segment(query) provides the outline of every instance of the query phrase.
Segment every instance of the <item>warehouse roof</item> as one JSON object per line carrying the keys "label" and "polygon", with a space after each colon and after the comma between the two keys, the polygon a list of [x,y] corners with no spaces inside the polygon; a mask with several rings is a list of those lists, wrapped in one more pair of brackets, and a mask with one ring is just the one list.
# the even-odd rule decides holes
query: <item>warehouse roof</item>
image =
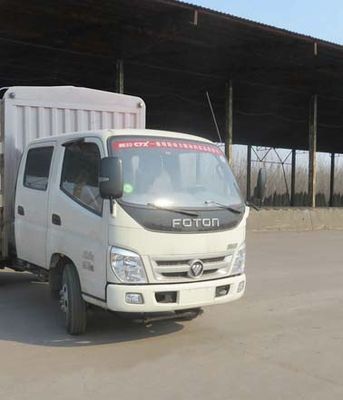
{"label": "warehouse roof", "polygon": [[62,0],[57,3],[51,0],[37,0],[30,2],[22,0],[4,0],[0,6],[0,44],[2,50],[0,64],[0,86],[21,85],[44,85],[69,84],[111,90],[115,87],[115,67],[117,59],[124,59],[125,92],[143,97],[147,103],[148,127],[186,131],[216,140],[217,136],[205,93],[209,93],[222,135],[224,130],[224,90],[226,82],[232,79],[234,95],[234,142],[239,143],[283,147],[308,148],[308,119],[310,98],[318,93],[318,150],[343,152],[343,74],[343,47],[339,45],[174,0]]}

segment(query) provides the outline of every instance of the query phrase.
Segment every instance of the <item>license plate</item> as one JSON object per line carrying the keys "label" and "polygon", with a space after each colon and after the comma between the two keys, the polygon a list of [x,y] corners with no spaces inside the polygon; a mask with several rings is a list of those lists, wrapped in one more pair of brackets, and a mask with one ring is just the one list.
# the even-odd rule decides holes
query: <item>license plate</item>
{"label": "license plate", "polygon": [[186,289],[180,292],[180,303],[183,304],[187,304],[191,305],[194,304],[205,303],[213,301],[214,297],[214,288],[209,287],[211,288],[198,288]]}

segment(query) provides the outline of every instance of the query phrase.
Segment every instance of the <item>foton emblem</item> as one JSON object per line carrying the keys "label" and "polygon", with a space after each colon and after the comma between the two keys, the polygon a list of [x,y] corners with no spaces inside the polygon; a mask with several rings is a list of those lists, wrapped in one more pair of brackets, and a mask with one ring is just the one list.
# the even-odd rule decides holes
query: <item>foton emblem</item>
{"label": "foton emblem", "polygon": [[172,227],[175,228],[200,228],[198,227],[207,228],[212,228],[219,227],[220,223],[218,218],[182,218],[178,219],[173,219],[172,222]]}
{"label": "foton emblem", "polygon": [[203,264],[201,260],[193,260],[188,264],[190,264],[190,268],[188,272],[188,275],[193,278],[198,278],[201,276],[202,276],[204,268]]}

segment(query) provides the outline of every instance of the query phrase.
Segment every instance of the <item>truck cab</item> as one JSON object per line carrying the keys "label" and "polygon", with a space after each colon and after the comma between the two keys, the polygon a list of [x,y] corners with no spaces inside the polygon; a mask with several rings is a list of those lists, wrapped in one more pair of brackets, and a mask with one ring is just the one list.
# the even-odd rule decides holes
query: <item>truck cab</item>
{"label": "truck cab", "polygon": [[85,332],[88,305],[94,305],[115,312],[138,314],[176,312],[229,302],[241,298],[245,289],[245,227],[249,209],[245,206],[234,177],[223,153],[215,144],[203,138],[179,133],[141,129],[107,129],[66,134],[34,140],[25,148],[19,167],[15,196],[15,252],[19,262],[48,271],[51,292],[60,301],[68,333],[79,334]]}

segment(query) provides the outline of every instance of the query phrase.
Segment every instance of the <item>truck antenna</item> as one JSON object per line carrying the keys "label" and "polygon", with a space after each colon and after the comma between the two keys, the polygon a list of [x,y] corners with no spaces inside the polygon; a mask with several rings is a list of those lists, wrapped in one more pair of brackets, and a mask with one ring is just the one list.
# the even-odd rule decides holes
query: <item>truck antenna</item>
{"label": "truck antenna", "polygon": [[212,116],[213,120],[217,133],[220,143],[224,143],[222,141],[222,139],[218,125],[217,121],[213,108],[212,104],[208,91],[206,91],[206,95],[208,103]]}

